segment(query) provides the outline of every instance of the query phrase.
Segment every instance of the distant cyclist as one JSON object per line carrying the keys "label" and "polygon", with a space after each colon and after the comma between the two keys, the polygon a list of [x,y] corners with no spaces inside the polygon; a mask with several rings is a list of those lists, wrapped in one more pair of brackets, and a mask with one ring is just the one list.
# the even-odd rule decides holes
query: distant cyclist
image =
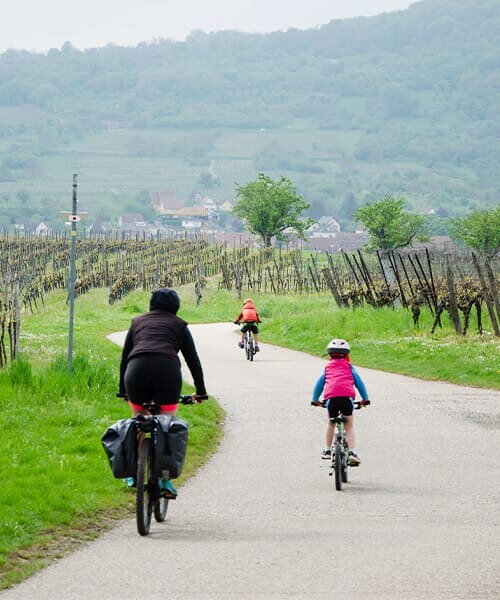
{"label": "distant cyclist", "polygon": [[[329,417],[326,433],[326,444],[321,456],[325,459],[331,459],[331,448],[335,426],[329,419],[338,416],[339,410],[347,419],[345,426],[346,437],[349,448],[349,466],[358,466],[361,462],[355,450],[355,441],[353,409],[353,402],[358,389],[363,401],[369,400],[366,386],[349,359],[350,347],[344,339],[334,339],[327,345],[327,351],[329,355],[329,360],[322,374],[317,380],[313,390],[312,403],[317,406],[327,405]],[[323,392],[323,403],[319,400]]]}
{"label": "distant cyclist", "polygon": [[241,332],[241,339],[238,345],[240,348],[244,348],[244,340],[246,331],[249,330],[253,332],[255,343],[255,352],[259,352],[259,330],[257,324],[261,322],[260,318],[252,299],[248,298],[244,302],[242,309],[240,313],[233,323],[238,324],[242,323]]}
{"label": "distant cyclist", "polygon": [[[181,352],[192,375],[196,391],[192,398],[198,403],[207,398],[202,368],[193,339],[186,322],[176,315],[181,303],[177,294],[173,289],[161,288],[154,291],[150,299],[150,311],[134,318],[125,338],[120,365],[119,395],[128,401],[134,415],[147,412],[142,405],[151,401],[159,405],[161,414],[176,414],[182,386],[181,364],[177,353]],[[165,479],[160,481],[160,488],[175,497],[177,492],[169,480]],[[134,481],[128,481],[130,486]]]}

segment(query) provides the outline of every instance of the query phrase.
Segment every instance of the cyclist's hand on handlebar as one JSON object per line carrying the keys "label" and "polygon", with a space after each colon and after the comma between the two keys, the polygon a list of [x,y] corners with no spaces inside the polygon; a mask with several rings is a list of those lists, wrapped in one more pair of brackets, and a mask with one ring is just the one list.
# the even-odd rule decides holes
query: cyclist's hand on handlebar
{"label": "cyclist's hand on handlebar", "polygon": [[368,399],[364,400],[361,400],[359,403],[360,407],[362,407],[367,406],[371,404],[371,401]]}
{"label": "cyclist's hand on handlebar", "polygon": [[323,406],[323,403],[320,401],[316,401],[318,402],[311,401],[311,405],[316,407],[321,406],[319,407]]}

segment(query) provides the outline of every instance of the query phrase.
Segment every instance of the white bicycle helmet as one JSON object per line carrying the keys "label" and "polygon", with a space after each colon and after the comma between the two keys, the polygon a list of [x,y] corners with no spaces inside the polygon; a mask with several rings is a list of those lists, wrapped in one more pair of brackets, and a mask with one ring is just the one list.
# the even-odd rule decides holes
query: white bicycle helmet
{"label": "white bicycle helmet", "polygon": [[328,354],[338,354],[347,355],[350,351],[350,347],[347,341],[343,339],[334,339],[329,342],[327,349]]}

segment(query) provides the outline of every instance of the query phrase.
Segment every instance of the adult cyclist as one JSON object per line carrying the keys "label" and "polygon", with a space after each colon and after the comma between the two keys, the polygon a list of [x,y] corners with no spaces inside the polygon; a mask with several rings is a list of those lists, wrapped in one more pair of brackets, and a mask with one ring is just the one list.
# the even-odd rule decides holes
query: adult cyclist
{"label": "adult cyclist", "polygon": [[[179,297],[173,289],[159,288],[152,293],[148,312],[133,319],[125,339],[120,364],[119,395],[128,401],[134,415],[148,413],[142,406],[152,401],[159,406],[161,414],[176,414],[182,387],[181,364],[177,353],[181,352],[192,375],[196,391],[193,395],[193,400],[198,403],[207,398],[202,367],[193,339],[186,322],[177,316],[180,305]],[[160,488],[170,497],[177,496],[177,491],[168,479],[161,479]],[[133,485],[133,481],[127,481],[128,485]]]}

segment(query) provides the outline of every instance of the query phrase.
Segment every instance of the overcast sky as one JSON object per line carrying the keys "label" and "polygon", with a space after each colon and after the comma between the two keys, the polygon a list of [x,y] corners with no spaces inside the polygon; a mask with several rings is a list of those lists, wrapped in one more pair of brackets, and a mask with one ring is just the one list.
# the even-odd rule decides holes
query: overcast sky
{"label": "overcast sky", "polygon": [[67,40],[80,49],[104,46],[109,43],[120,45],[135,45],[142,41],[148,42],[161,38],[183,40],[193,29],[200,29],[207,32],[232,29],[248,32],[267,32],[287,29],[291,27],[302,29],[323,25],[331,20],[364,15],[369,16],[385,12],[405,9],[417,0],[0,0],[0,52],[8,48],[25,49],[32,51],[45,51],[51,48],[60,48]]}

